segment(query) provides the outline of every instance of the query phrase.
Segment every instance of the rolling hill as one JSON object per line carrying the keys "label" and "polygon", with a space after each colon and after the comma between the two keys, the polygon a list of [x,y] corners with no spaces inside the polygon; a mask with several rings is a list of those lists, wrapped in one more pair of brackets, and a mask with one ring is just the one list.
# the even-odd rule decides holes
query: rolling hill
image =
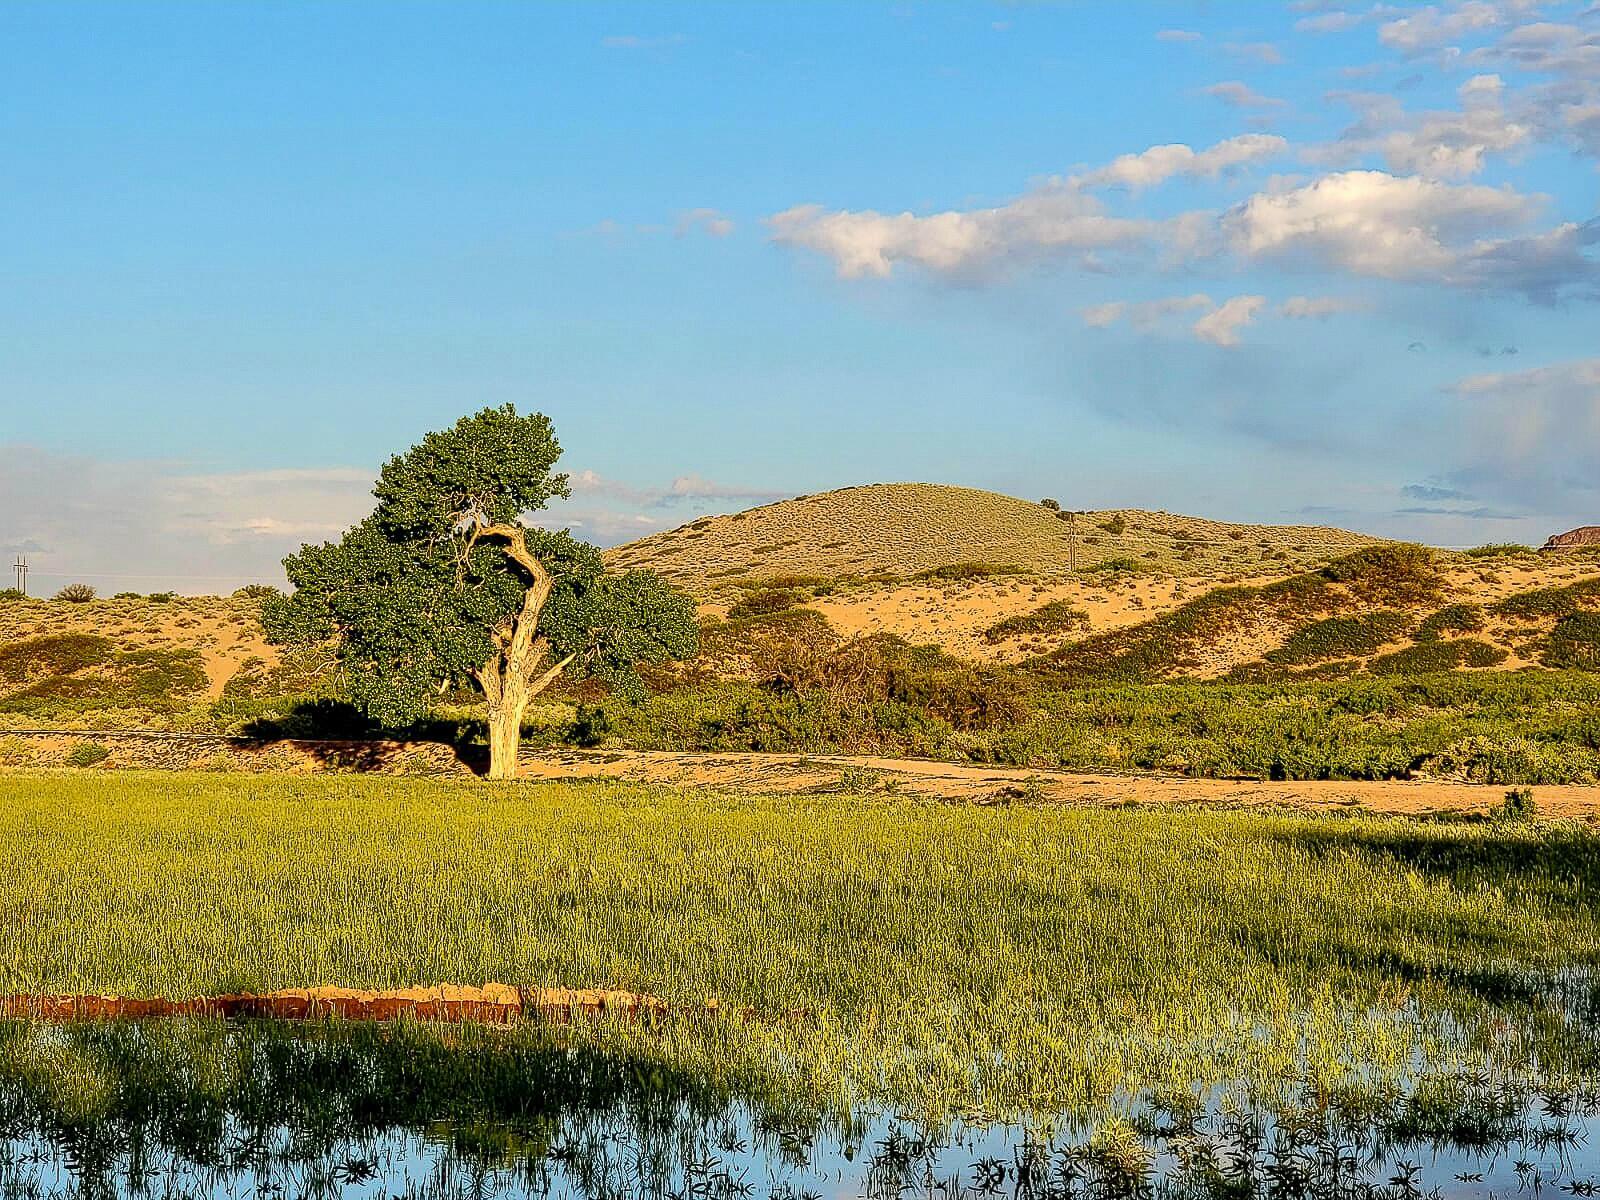
{"label": "rolling hill", "polygon": [[1326,527],[1242,525],[1139,509],[1082,512],[1072,521],[1042,504],[981,490],[933,484],[897,483],[865,485],[782,501],[731,515],[709,517],[615,548],[606,555],[613,567],[653,569],[703,598],[720,590],[786,576],[816,576],[834,580],[911,577],[959,564],[981,563],[1039,574],[1065,573],[1072,565],[1075,523],[1077,567],[1123,563],[1180,577],[1282,574],[1379,541],[1369,536]]}

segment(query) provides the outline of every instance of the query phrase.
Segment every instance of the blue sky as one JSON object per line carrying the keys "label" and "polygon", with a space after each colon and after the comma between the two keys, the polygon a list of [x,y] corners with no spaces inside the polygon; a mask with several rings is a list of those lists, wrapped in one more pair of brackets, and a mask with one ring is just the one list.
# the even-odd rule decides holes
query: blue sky
{"label": "blue sky", "polygon": [[1448,544],[1533,539],[1600,514],[1600,5],[1529,0],[1449,0],[1438,5],[1202,4],[6,4],[0,21],[0,552],[30,554],[39,591],[79,577],[110,587],[216,590],[278,575],[279,557],[360,517],[376,465],[426,431],[480,406],[512,401],[554,418],[578,489],[552,518],[603,544],[783,495],[876,480],[950,481],[1085,507],[1140,506],[1243,520],[1332,523]]}

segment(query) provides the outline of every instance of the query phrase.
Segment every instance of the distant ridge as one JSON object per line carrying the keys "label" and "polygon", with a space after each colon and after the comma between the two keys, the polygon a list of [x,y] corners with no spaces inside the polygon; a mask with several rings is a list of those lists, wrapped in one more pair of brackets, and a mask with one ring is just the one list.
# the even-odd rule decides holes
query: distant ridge
{"label": "distant ridge", "polygon": [[[652,568],[698,594],[788,574],[837,578],[887,575],[902,578],[953,564],[979,562],[1039,573],[1067,571],[1072,554],[1072,530],[1066,518],[1039,503],[978,489],[923,483],[868,484],[781,501],[729,515],[708,517],[609,550],[607,561],[620,568]],[[1124,509],[1087,512],[1076,516],[1078,567],[1120,560],[1182,576],[1281,573],[1383,540],[1328,527],[1240,525],[1166,513]]]}

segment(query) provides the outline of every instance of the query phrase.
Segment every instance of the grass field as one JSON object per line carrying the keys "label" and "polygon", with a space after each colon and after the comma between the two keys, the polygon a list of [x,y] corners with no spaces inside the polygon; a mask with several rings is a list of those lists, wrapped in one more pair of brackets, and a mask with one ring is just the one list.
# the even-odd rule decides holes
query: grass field
{"label": "grass field", "polygon": [[[1596,838],[1571,827],[1033,808],[980,809],[834,795],[782,800],[604,785],[511,787],[352,778],[0,775],[0,989],[175,995],[320,983],[381,987],[435,981],[620,987],[658,995],[688,1012],[660,1029],[600,1024],[573,1036],[747,1087],[799,1089],[823,1104],[875,1099],[926,1114],[1080,1111],[1118,1094],[1228,1080],[1267,1087],[1311,1079],[1320,1087],[1499,1057],[1555,1073],[1591,1060],[1594,1047],[1570,1014],[1594,998],[1571,980],[1600,957]],[[701,1007],[711,998],[758,1016],[705,1019]]]}

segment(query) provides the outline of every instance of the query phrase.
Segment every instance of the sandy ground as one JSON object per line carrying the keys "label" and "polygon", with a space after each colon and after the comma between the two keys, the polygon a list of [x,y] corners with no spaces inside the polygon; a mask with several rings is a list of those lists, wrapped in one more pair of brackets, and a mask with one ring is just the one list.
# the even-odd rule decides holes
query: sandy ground
{"label": "sandy ground", "polygon": [[[564,750],[524,756],[523,773],[527,779],[616,779],[682,786],[717,786],[779,794],[823,791],[884,792],[956,802],[987,804],[1025,802],[1107,807],[1139,805],[1223,808],[1290,808],[1309,811],[1364,809],[1380,813],[1414,815],[1450,812],[1484,812],[1504,802],[1506,786],[1434,781],[1337,782],[1329,781],[1280,782],[1247,780],[1190,779],[1147,775],[1081,774],[1055,771],[850,755],[712,754]],[[1531,789],[1542,815],[1600,821],[1600,787],[1542,786]]]}

